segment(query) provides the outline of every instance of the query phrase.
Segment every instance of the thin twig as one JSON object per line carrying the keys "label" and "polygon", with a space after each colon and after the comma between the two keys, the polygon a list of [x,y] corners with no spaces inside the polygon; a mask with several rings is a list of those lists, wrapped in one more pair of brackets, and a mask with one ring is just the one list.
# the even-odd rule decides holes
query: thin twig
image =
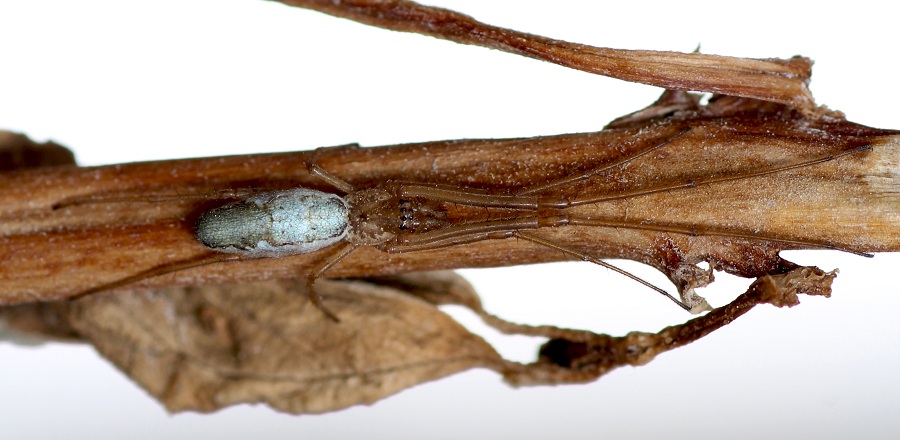
{"label": "thin twig", "polygon": [[693,53],[641,50],[626,50],[596,47],[553,39],[484,24],[466,15],[445,9],[425,6],[406,0],[276,0],[289,5],[311,9],[332,15],[391,30],[417,33],[461,43],[487,47],[559,64],[568,67],[624,80],[657,86],[673,90],[700,91],[752,98],[782,103],[812,113],[817,109],[813,98],[807,87],[811,73],[812,61],[803,57],[787,59],[751,59]]}

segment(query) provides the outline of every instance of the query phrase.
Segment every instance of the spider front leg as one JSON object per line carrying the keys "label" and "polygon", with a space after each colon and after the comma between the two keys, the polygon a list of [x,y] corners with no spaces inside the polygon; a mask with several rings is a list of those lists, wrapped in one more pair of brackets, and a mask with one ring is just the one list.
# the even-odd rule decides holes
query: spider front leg
{"label": "spider front leg", "polygon": [[306,161],[306,166],[310,175],[319,178],[332,186],[349,195],[357,190],[352,185],[345,181],[326,171],[317,164],[320,157],[324,154],[336,154],[344,151],[361,149],[359,144],[353,143],[339,146],[317,148]]}

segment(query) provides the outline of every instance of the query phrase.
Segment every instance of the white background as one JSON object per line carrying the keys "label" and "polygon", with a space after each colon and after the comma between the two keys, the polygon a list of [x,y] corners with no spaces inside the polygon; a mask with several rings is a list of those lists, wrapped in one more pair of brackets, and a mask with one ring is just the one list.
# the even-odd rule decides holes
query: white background
{"label": "white background", "polygon": [[[70,146],[84,165],[184,157],[294,150],[356,142],[369,146],[441,139],[528,136],[599,130],[608,120],[650,104],[661,90],[587,74],[512,55],[418,36],[379,30],[317,13],[254,0],[103,1],[0,0],[0,127]],[[488,438],[760,438],[900,438],[900,302],[896,279],[897,255],[879,255],[873,259],[820,251],[787,253],[795,262],[841,269],[832,299],[800,297],[803,303],[791,310],[762,306],[698,343],[663,355],[645,367],[620,369],[589,385],[512,389],[491,372],[473,371],[411,389],[373,405],[320,416],[289,416],[264,407],[235,407],[212,415],[170,414],[88,347],[54,344],[27,348],[0,341],[0,435],[4,438]],[[866,2],[801,7],[789,2],[646,2],[447,0],[429,2],[461,11],[489,23],[556,38],[607,47],[691,51],[700,43],[705,53],[765,58],[803,54],[816,60],[812,88],[819,103],[844,111],[851,120],[874,126],[900,128],[894,104],[898,99],[895,16]],[[584,262],[516,268],[464,271],[476,284],[489,310],[515,321],[571,326],[620,335],[632,330],[654,331],[689,317],[645,288]],[[499,336],[483,329],[469,313],[450,311],[514,359],[531,360],[540,341]],[[722,306],[749,283],[721,275],[717,286],[704,292],[713,304]],[[624,261],[621,265],[665,286],[663,276]]]}

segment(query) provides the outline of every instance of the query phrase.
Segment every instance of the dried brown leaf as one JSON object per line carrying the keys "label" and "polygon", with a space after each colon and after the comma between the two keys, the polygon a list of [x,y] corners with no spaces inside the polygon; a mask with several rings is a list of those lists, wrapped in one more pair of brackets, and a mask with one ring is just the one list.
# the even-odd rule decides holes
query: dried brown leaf
{"label": "dried brown leaf", "polygon": [[475,367],[491,366],[500,362],[498,354],[478,336],[473,335],[430,304],[387,288],[360,282],[320,281],[316,287],[328,297],[327,304],[343,321],[334,324],[308,302],[303,282],[270,282],[235,285],[182,288],[111,295],[96,295],[72,303],[71,326],[173,412],[190,410],[206,412],[241,403],[265,403],[281,411],[296,413],[320,413],[358,404],[368,404],[406,388]]}
{"label": "dried brown leaf", "polygon": [[[513,385],[540,385],[590,382],[619,367],[645,365],[661,353],[686,345],[728,324],[762,302],[780,307],[797,305],[799,293],[829,296],[835,273],[802,266],[784,274],[763,276],[731,303],[685,323],[665,328],[657,333],[635,332],[619,337],[551,326],[531,326],[508,322],[485,311],[471,285],[453,272],[432,272],[383,277],[370,281],[322,281],[317,286],[328,294],[329,305],[344,321],[334,324],[305,300],[305,282],[271,282],[96,295],[81,300],[0,308],[0,317],[14,329],[58,336],[65,330],[84,338],[172,411],[213,411],[239,403],[263,403],[289,413],[319,413],[372,402],[409,387],[475,367],[491,368]],[[488,344],[436,309],[436,304],[459,304],[469,307],[489,324],[504,333],[548,337],[536,362],[527,365],[503,360]]]}
{"label": "dried brown leaf", "polygon": [[476,291],[466,279],[453,271],[426,271],[397,275],[365,278],[366,282],[393,288],[415,296],[435,305],[463,305],[475,311],[481,310],[481,301]]}
{"label": "dried brown leaf", "polygon": [[23,335],[31,337],[70,341],[78,341],[83,340],[78,332],[71,327],[69,317],[71,308],[70,301],[61,301],[27,303],[17,305],[0,307],[0,329],[11,330]]}

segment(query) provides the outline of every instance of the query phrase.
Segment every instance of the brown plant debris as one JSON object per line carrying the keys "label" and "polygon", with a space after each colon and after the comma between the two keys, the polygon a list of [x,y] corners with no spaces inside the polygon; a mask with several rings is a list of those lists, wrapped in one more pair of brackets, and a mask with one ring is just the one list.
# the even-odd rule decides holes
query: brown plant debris
{"label": "brown plant debris", "polygon": [[404,0],[277,0],[284,4],[315,10],[332,15],[391,30],[417,33],[461,43],[481,46],[526,56],[593,73],[674,90],[713,92],[728,95],[759,99],[786,104],[809,113],[825,112],[817,107],[807,87],[811,73],[812,61],[803,57],[787,59],[751,59],[693,53],[601,48],[563,41],[488,25],[458,12],[427,6]]}
{"label": "brown plant debris", "polygon": [[47,142],[40,144],[33,141],[24,135],[8,131],[0,130],[0,172],[58,165],[75,165],[74,154],[66,148],[52,142]]}
{"label": "brown plant debris", "polygon": [[[78,300],[0,308],[0,317],[8,327],[24,331],[43,329],[54,337],[66,332],[85,339],[170,410],[209,412],[240,403],[263,403],[289,413],[321,413],[360,404],[368,404],[409,387],[472,368],[489,367],[517,386],[588,382],[619,366],[641,366],[663,352],[688,344],[733,321],[759,303],[767,302],[779,306],[796,304],[798,293],[828,295],[834,274],[803,267],[784,274],[762,277],[734,302],[684,324],[669,327],[656,334],[635,331],[621,338],[547,326],[525,326],[507,322],[484,311],[474,291],[460,276],[447,272],[434,272],[382,278],[372,281],[322,281],[318,287],[333,301],[332,309],[342,317],[342,323],[332,322],[306,300],[305,282],[288,281],[180,288],[95,295]],[[441,312],[438,304],[459,304],[469,307],[502,332],[551,338],[534,364],[504,362],[492,347]]]}
{"label": "brown plant debris", "polygon": [[668,327],[657,333],[632,332],[622,337],[614,337],[584,333],[580,339],[564,334],[554,337],[541,348],[538,361],[518,370],[512,369],[505,372],[506,380],[519,385],[543,384],[556,381],[574,382],[594,380],[615,368],[625,365],[640,366],[649,362],[662,353],[696,341],[717,329],[729,324],[760,303],[768,303],[778,307],[799,305],[798,294],[830,296],[832,280],[837,276],[835,272],[826,272],[814,267],[800,267],[784,274],[761,277],[754,282],[746,292],[727,305],[713,310],[707,314],[682,324]]}
{"label": "brown plant debris", "polygon": [[240,403],[264,403],[282,411],[294,413],[319,413],[357,404],[367,404],[414,385],[475,367],[489,366],[501,362],[491,347],[435,308],[422,301],[396,291],[361,282],[322,282],[318,287],[332,299],[334,309],[344,319],[340,325],[330,321],[306,299],[304,282],[285,281],[167,289],[116,295],[95,295],[69,305],[69,325],[173,412],[187,410],[206,412]]}
{"label": "brown plant debris", "polygon": [[799,304],[798,294],[830,297],[832,284],[837,272],[826,272],[814,267],[799,267],[783,274],[763,276],[755,281],[746,292],[727,305],[685,323],[668,327],[657,333],[635,332],[619,337],[551,326],[531,326],[508,322],[484,310],[476,292],[457,275],[450,272],[431,272],[399,276],[371,278],[370,282],[394,287],[424,298],[435,304],[457,304],[470,308],[488,324],[506,334],[545,337],[551,339],[541,348],[537,362],[529,364],[507,363],[497,371],[504,375],[505,380],[514,385],[540,385],[590,382],[616,368],[627,365],[640,366],[649,362],[662,353],[691,343],[732,322],[759,304],[766,303],[779,307],[790,307]]}

